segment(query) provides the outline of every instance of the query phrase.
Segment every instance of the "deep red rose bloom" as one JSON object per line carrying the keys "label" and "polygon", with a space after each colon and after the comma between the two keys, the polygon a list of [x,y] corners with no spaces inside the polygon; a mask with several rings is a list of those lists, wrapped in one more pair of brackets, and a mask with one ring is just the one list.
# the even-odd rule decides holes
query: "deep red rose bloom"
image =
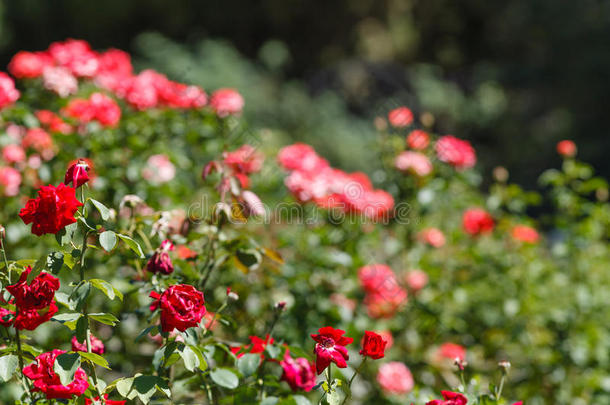
{"label": "deep red rose bloom", "polygon": [[449,135],[440,138],[437,142],[435,148],[439,160],[448,163],[458,169],[465,169],[473,167],[476,162],[476,155],[474,150],[469,142]]}
{"label": "deep red rose bloom", "polygon": [[279,363],[283,370],[281,380],[287,382],[293,391],[298,391],[300,390],[308,392],[316,385],[316,378],[315,365],[307,359],[302,357],[294,359],[291,357],[288,351],[285,352],[284,359]]}
{"label": "deep red rose bloom", "polygon": [[447,359],[453,361],[457,359],[464,362],[466,355],[466,349],[462,346],[458,344],[448,342],[442,344],[439,348],[437,354],[439,357]]}
{"label": "deep red rose bloom", "polygon": [[60,398],[65,399],[70,399],[74,396],[80,396],[85,392],[89,385],[85,371],[81,368],[77,369],[74,376],[74,380],[66,386],[62,385],[59,377],[54,370],[54,363],[56,358],[60,355],[67,352],[56,349],[51,352],[44,353],[37,357],[34,362],[23,368],[23,374],[32,381],[35,388],[32,389],[33,392],[41,392],[45,394],[48,399]]}
{"label": "deep red rose bloom", "polygon": [[556,148],[557,146],[557,152],[561,155],[565,157],[573,157],[577,154],[577,149],[576,145],[573,141],[569,140],[563,140],[559,142],[558,142]]}
{"label": "deep red rose bloom", "polygon": [[50,274],[43,271],[33,279],[28,286],[27,279],[32,270],[29,265],[21,274],[17,283],[5,287],[15,298],[15,305],[21,310],[42,309],[50,305],[54,298],[55,292],[59,289],[60,285],[59,279]]}
{"label": "deep red rose bloom", "polygon": [[5,107],[11,104],[16,101],[20,97],[20,93],[15,87],[13,79],[4,72],[0,72],[0,109]]}
{"label": "deep red rose bloom", "polygon": [[468,401],[466,397],[462,394],[448,391],[441,391],[442,397],[443,395],[443,400],[435,400],[427,402],[426,405],[466,405]]}
{"label": "deep red rose bloom", "polygon": [[320,374],[333,362],[340,368],[346,368],[347,366],[346,362],[349,358],[348,352],[345,346],[353,342],[353,338],[342,336],[346,332],[336,328],[330,327],[323,327],[318,330],[318,334],[311,334],[312,339],[316,342],[314,350],[314,354],[316,355],[316,361],[315,361],[317,373]]}
{"label": "deep red rose bloom", "polygon": [[409,126],[413,121],[413,114],[409,108],[402,106],[404,107],[399,107],[389,112],[388,119],[391,125],[398,128],[405,127]]}
{"label": "deep red rose bloom", "polygon": [[18,78],[35,78],[41,76],[45,67],[50,65],[50,58],[46,55],[40,52],[34,52],[20,51],[16,54],[15,54],[9,63],[8,70],[12,75]]}
{"label": "deep red rose bloom", "polygon": [[174,246],[170,240],[164,240],[161,245],[155,252],[149,260],[147,264],[147,271],[154,273],[171,274],[174,270],[173,264],[169,256],[169,252],[174,250]]}
{"label": "deep red rose bloom", "polygon": [[473,208],[465,211],[463,215],[463,227],[465,232],[471,235],[476,235],[489,233],[493,230],[494,226],[494,221],[491,215],[484,210],[480,208]]}
{"label": "deep red rose bloom", "polygon": [[32,233],[39,236],[48,233],[55,234],[66,226],[75,222],[74,215],[82,203],[76,199],[75,193],[75,189],[61,183],[56,187],[51,185],[47,186],[42,186],[38,192],[38,198],[28,200],[25,207],[21,209],[19,215],[25,224],[33,223],[32,228]]}
{"label": "deep red rose bloom", "polygon": [[370,331],[366,331],[362,341],[362,348],[359,353],[363,356],[368,357],[372,359],[378,359],[383,358],[387,342],[382,336],[374,332]]}
{"label": "deep red rose bloom", "polygon": [[[126,404],[126,400],[109,400],[108,398],[108,394],[104,395],[104,403],[107,405],[124,405]],[[92,405],[96,402],[93,401],[98,401],[97,403],[99,404],[99,397],[96,397],[92,400],[88,398],[85,398],[85,405]]]}
{"label": "deep red rose bloom", "polygon": [[79,159],[77,162],[70,165],[66,172],[64,180],[64,184],[69,185],[71,182],[75,188],[77,188],[88,182],[90,180],[89,173],[89,166],[85,160]]}
{"label": "deep red rose bloom", "polygon": [[511,234],[513,238],[522,242],[533,244],[538,243],[540,237],[538,232],[534,228],[524,225],[516,225],[511,229]]}
{"label": "deep red rose bloom", "polygon": [[[91,335],[90,338],[91,348],[91,352],[100,355],[104,354],[105,348],[103,342],[95,336]],[[86,340],[80,343],[76,337],[77,336],[73,336],[71,340],[72,350],[75,351],[87,352]]]}
{"label": "deep red rose bloom", "polygon": [[229,115],[233,115],[241,113],[244,105],[244,99],[236,90],[228,88],[223,88],[215,91],[212,95],[210,101],[210,105],[219,117],[225,117]]}
{"label": "deep red rose bloom", "polygon": [[21,330],[35,330],[40,325],[50,320],[53,315],[58,312],[58,308],[53,300],[48,307],[40,309],[18,310],[14,322],[15,328]]}
{"label": "deep red rose bloom", "polygon": [[150,297],[156,300],[150,307],[151,312],[158,308],[161,310],[161,324],[163,332],[170,332],[176,329],[182,332],[191,327],[196,327],[200,322],[206,312],[204,304],[204,296],[202,292],[197,290],[193,286],[184,284],[170,286],[160,295],[155,292],[151,292]]}
{"label": "deep red rose bloom", "polygon": [[412,130],[407,137],[406,142],[409,148],[417,150],[421,150],[426,148],[429,144],[430,140],[428,133],[422,130]]}

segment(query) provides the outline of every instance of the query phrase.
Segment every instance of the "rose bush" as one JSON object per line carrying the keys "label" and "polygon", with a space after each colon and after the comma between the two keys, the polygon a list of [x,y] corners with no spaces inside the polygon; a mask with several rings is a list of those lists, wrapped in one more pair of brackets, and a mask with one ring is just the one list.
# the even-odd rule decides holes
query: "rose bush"
{"label": "rose bush", "polygon": [[503,404],[523,400],[530,404],[563,403],[603,403],[610,400],[606,367],[610,340],[603,324],[610,314],[605,304],[608,276],[610,214],[607,181],[594,177],[592,168],[576,159],[576,145],[566,141],[557,147],[563,166],[541,174],[541,192],[527,192],[509,182],[506,169],[497,168],[490,186],[483,188],[474,146],[453,135],[439,135],[409,107],[392,105],[375,122],[379,131],[376,151],[382,170],[350,172],[340,169],[311,146],[303,143],[287,145],[273,129],[254,131],[240,117],[248,105],[237,89],[221,88],[208,94],[200,87],[175,81],[151,69],[136,73],[129,55],[119,50],[95,51],[84,41],[66,40],[39,52],[19,51],[7,68],[11,75],[0,74],[1,149],[0,271],[0,400],[7,403],[122,403],[126,402],[278,404],[328,403]]}

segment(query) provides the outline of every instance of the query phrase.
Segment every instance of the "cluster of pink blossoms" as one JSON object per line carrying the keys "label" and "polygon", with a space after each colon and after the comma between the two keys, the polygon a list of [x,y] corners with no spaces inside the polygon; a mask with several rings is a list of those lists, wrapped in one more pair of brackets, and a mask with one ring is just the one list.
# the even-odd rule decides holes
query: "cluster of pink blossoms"
{"label": "cluster of pink blossoms", "polygon": [[[78,79],[92,80],[98,86],[111,92],[135,108],[141,110],[158,107],[183,108],[200,108],[208,104],[208,97],[204,90],[197,86],[188,85],[170,80],[164,75],[152,70],[146,70],[134,75],[130,54],[117,49],[110,49],[103,52],[95,52],[85,40],[69,39],[63,42],[52,43],[47,50],[35,52],[20,51],[11,59],[8,69],[13,76],[22,79],[42,78],[44,87],[64,98],[78,91]],[[239,93],[232,89],[221,89],[212,95],[210,106],[220,116],[240,113],[243,106],[243,99]],[[18,91],[16,96],[7,97],[8,100],[18,98]],[[2,77],[0,77],[0,88],[3,84]]]}
{"label": "cluster of pink blossoms", "polygon": [[324,159],[319,156],[311,146],[301,143],[297,143],[281,149],[278,155],[278,160],[281,166],[290,172],[289,176],[285,179],[285,183],[288,188],[299,201],[304,202],[312,201],[321,207],[329,209],[338,208],[348,212],[359,213],[372,220],[387,218],[391,215],[394,205],[394,199],[390,194],[382,190],[374,189],[367,175],[359,172],[350,174],[334,168]]}

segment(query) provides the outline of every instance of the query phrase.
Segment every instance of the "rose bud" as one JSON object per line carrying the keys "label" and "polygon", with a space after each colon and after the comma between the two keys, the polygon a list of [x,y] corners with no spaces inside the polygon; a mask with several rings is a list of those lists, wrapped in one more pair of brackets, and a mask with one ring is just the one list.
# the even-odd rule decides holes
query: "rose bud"
{"label": "rose bud", "polygon": [[284,301],[278,301],[274,306],[275,309],[279,311],[283,311],[284,310],[286,306],[286,302]]}
{"label": "rose bud", "polygon": [[68,169],[65,175],[64,184],[69,185],[67,184],[73,183],[74,188],[77,188],[88,182],[90,179],[88,172],[89,172],[89,167],[87,163],[83,159],[79,159],[77,163],[71,165]]}
{"label": "rose bud", "polygon": [[232,287],[227,287],[227,295],[228,299],[236,301],[240,299],[239,298],[238,294],[232,291],[231,288]]}
{"label": "rose bud", "polygon": [[359,353],[365,357],[369,357],[372,359],[378,359],[383,358],[387,342],[382,336],[374,332],[370,331],[366,331],[362,341],[362,348]]}
{"label": "rose bud", "polygon": [[6,235],[6,232],[4,226],[0,224],[0,239],[5,239]]}
{"label": "rose bud", "polygon": [[161,245],[155,252],[148,262],[147,265],[147,271],[154,273],[171,274],[174,270],[173,264],[169,255],[169,251],[174,251],[174,246],[170,240],[164,240]]}

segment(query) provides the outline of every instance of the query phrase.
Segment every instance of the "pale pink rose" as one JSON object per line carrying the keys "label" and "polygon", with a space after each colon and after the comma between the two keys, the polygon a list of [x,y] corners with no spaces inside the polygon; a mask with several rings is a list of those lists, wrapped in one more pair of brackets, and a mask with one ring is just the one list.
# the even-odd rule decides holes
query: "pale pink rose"
{"label": "pale pink rose", "polygon": [[64,98],[77,92],[78,88],[78,81],[69,70],[63,67],[46,67],[43,72],[43,84],[45,88],[54,92]]}
{"label": "pale pink rose", "polygon": [[171,181],[175,176],[176,169],[167,156],[162,154],[159,154],[150,156],[145,167],[143,168],[142,173],[143,178],[153,183],[159,184]]}
{"label": "pale pink rose", "polygon": [[380,366],[377,376],[377,380],[383,391],[389,394],[405,394],[411,391],[414,387],[414,382],[412,374],[406,365],[400,362],[389,362]]}
{"label": "pale pink rose", "polygon": [[5,162],[10,163],[16,163],[23,162],[26,157],[24,149],[21,146],[13,144],[9,144],[2,149],[2,156]]}
{"label": "pale pink rose", "polygon": [[397,156],[395,160],[395,167],[400,170],[405,172],[409,172],[421,177],[425,176],[431,173],[433,169],[432,164],[426,155],[418,152],[408,151],[404,151]]}
{"label": "pale pink rose", "polygon": [[21,185],[22,177],[19,171],[11,167],[0,167],[0,187],[2,187],[5,196],[16,196],[19,192],[19,186]]}
{"label": "pale pink rose", "polygon": [[212,95],[210,101],[210,105],[215,112],[221,117],[238,114],[242,111],[244,104],[244,99],[236,90],[228,88],[223,88],[215,91]]}
{"label": "pale pink rose", "polygon": [[416,291],[420,290],[426,286],[428,282],[428,275],[424,271],[417,269],[411,270],[405,275],[405,280],[410,289]]}
{"label": "pale pink rose", "polygon": [[418,236],[419,240],[432,246],[437,248],[441,247],[445,245],[446,241],[445,237],[442,231],[437,228],[427,228],[420,232]]}

